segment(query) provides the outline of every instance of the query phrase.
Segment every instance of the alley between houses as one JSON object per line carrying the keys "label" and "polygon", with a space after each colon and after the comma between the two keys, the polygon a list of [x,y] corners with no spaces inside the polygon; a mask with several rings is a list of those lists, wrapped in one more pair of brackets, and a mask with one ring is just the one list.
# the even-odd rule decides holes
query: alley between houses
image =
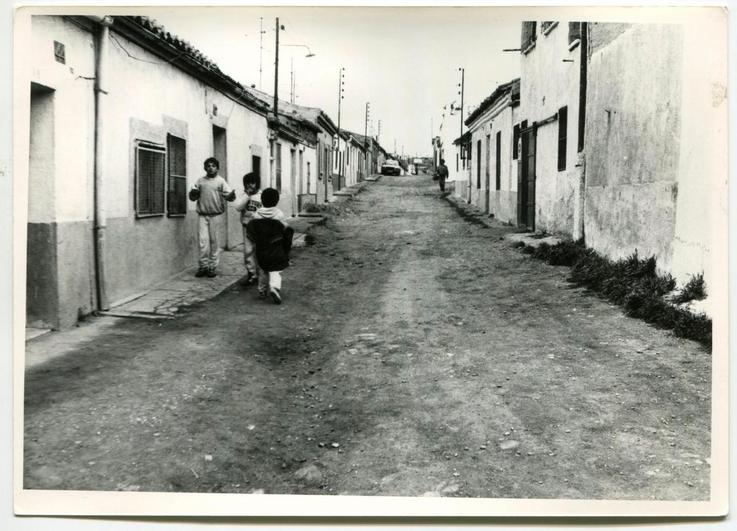
{"label": "alley between houses", "polygon": [[[709,498],[711,354],[698,345],[624,316],[621,310],[566,282],[567,269],[549,266],[515,250],[502,236],[515,229],[502,225],[488,227],[461,216],[426,175],[387,177],[366,187],[353,200],[337,205],[325,225],[311,229],[314,245],[296,250],[284,275],[284,303],[279,306],[258,299],[254,287],[233,286],[214,299],[185,309],[173,321],[121,320],[65,355],[28,369],[25,384],[24,488],[45,489],[544,498],[704,500]],[[27,343],[28,351],[54,348],[53,333]]]}

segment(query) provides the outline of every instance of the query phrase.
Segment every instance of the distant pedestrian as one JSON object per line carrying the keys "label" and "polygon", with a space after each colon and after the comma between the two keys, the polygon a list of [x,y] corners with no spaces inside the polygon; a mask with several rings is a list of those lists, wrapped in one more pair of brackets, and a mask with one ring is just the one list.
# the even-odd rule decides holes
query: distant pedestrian
{"label": "distant pedestrian", "polygon": [[265,298],[269,293],[276,304],[280,304],[282,300],[281,293],[281,273],[289,264],[289,254],[292,246],[293,230],[287,223],[284,213],[277,206],[279,199],[279,192],[272,188],[267,188],[262,191],[261,196],[262,207],[257,210],[247,225],[247,236],[254,242],[258,267],[258,289],[260,298]]}
{"label": "distant pedestrian", "polygon": [[440,164],[436,172],[441,193],[445,193],[445,182],[448,177],[448,169],[446,165],[444,159],[440,159]]}
{"label": "distant pedestrian", "polygon": [[254,245],[253,241],[248,237],[247,230],[247,224],[251,220],[258,209],[262,207],[261,199],[260,180],[259,176],[252,171],[243,176],[244,195],[236,199],[233,206],[237,211],[241,212],[241,221],[243,233],[244,245],[244,263],[246,271],[246,277],[244,284],[249,285],[256,281],[258,277],[258,271]]}
{"label": "distant pedestrian", "polygon": [[219,174],[219,161],[213,157],[209,157],[203,164],[206,175],[198,179],[189,192],[189,200],[198,202],[196,209],[199,215],[198,224],[199,256],[199,268],[195,276],[200,277],[206,276],[215,277],[222,247],[217,234],[222,230],[226,201],[233,201],[235,197],[235,192]]}

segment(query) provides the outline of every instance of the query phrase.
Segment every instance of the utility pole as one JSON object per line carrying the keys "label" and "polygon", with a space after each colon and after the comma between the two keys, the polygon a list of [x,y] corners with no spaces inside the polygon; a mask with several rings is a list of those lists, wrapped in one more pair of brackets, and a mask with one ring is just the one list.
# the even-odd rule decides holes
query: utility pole
{"label": "utility pole", "polygon": [[[367,145],[368,143],[368,123],[369,119],[370,103],[366,101],[365,112],[365,125],[364,140]],[[365,167],[364,172],[366,176],[368,176],[369,168],[369,147],[370,146],[366,145],[365,159],[364,162]]]}
{"label": "utility pole", "polygon": [[278,120],[278,75],[279,53],[279,31],[280,27],[279,23],[279,19],[280,18],[276,17],[276,35],[275,58],[275,65],[274,88],[274,117],[277,122]]}
{"label": "utility pole", "polygon": [[260,29],[259,33],[260,37],[260,41],[259,64],[259,90],[263,89],[262,88],[262,64],[263,42],[263,35],[265,32],[263,29],[263,17],[260,17]]}
{"label": "utility pole", "polygon": [[463,128],[464,122],[463,118],[464,104],[464,86],[465,68],[458,68],[461,73],[461,82],[458,86],[460,87],[459,95],[461,96],[461,101],[460,112],[461,110],[460,119],[460,135],[463,136]]}
{"label": "utility pole", "polygon": [[338,113],[338,122],[337,126],[338,130],[338,147],[337,154],[339,158],[338,161],[338,169],[339,179],[343,178],[342,177],[342,169],[343,165],[340,159],[340,152],[341,136],[340,132],[341,126],[341,103],[344,97],[344,76],[345,68],[341,67],[339,71],[339,86]]}
{"label": "utility pole", "polygon": [[294,104],[295,98],[294,99],[295,86],[295,78],[294,74],[293,57],[291,57],[290,60],[291,77],[290,80],[290,102]]}
{"label": "utility pole", "polygon": [[381,121],[379,118],[378,123],[377,141],[378,142],[380,143],[381,127]]}

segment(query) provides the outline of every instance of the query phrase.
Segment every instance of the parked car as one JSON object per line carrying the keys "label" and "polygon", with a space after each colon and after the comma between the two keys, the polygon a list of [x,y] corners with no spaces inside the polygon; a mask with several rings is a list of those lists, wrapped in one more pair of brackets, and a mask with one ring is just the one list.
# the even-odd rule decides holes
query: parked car
{"label": "parked car", "polygon": [[399,176],[403,172],[399,164],[396,160],[389,159],[382,164],[381,171],[381,175],[394,175]]}

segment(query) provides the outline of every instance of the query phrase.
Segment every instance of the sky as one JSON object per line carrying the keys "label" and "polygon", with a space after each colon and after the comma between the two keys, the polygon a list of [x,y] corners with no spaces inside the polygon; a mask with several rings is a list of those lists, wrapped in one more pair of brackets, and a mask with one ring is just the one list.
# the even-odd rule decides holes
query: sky
{"label": "sky", "polygon": [[[292,64],[296,80],[295,103],[323,108],[337,124],[340,67],[345,68],[344,91],[340,115],[341,128],[364,134],[366,103],[369,102],[369,134],[378,134],[381,119],[380,142],[388,150],[407,155],[426,155],[431,153],[431,135],[437,132],[444,106],[454,101],[460,106],[460,66],[465,69],[464,108],[475,107],[499,85],[519,76],[519,52],[502,52],[502,48],[519,48],[521,11],[506,8],[334,7],[206,7],[141,8],[140,13],[153,17],[169,31],[188,41],[217,63],[222,71],[246,85],[253,85],[272,95],[274,88],[275,28],[276,16],[285,29],[280,31],[279,78],[279,98],[289,101]],[[259,81],[260,24],[263,24],[262,75]],[[304,57],[310,51],[315,57]]]}

